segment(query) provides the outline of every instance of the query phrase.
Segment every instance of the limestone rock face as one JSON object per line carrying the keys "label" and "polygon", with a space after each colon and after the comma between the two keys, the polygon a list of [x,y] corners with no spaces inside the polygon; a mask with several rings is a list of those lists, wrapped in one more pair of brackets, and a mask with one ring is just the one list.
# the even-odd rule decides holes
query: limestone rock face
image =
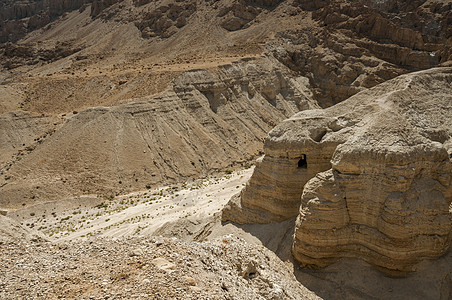
{"label": "limestone rock face", "polygon": [[252,222],[266,223],[279,221],[298,215],[294,234],[293,255],[301,264],[322,267],[332,263],[343,257],[360,257],[390,274],[395,275],[414,270],[413,266],[421,260],[439,257],[447,251],[451,243],[452,161],[452,68],[439,68],[401,76],[367,91],[361,92],[345,101],[325,110],[313,110],[298,113],[278,126],[269,133],[265,143],[265,155],[257,166],[251,179],[239,198],[233,199],[223,214],[223,218],[243,223]]}
{"label": "limestone rock face", "polygon": [[147,38],[158,36],[166,38],[174,34],[177,30],[176,28],[180,28],[186,25],[188,19],[196,10],[196,2],[189,1],[178,3],[170,3],[167,5],[162,5],[153,10],[142,15],[140,21],[136,21],[135,23],[137,27],[142,33],[142,37]]}
{"label": "limestone rock face", "polygon": [[230,1],[229,3],[225,1],[225,6],[220,9],[218,15],[221,19],[221,26],[225,29],[229,31],[235,31],[249,27],[250,23],[260,14],[270,9],[274,9],[282,0],[240,0],[238,1]]}
{"label": "limestone rock face", "polygon": [[275,56],[291,68],[310,79],[316,99],[322,107],[328,107],[346,99],[364,89],[369,88],[405,73],[434,67],[451,59],[450,49],[452,4],[447,1],[399,1],[395,0],[379,1],[362,0],[358,1],[331,0],[325,1],[312,1],[300,0],[293,3],[302,11],[312,11],[312,18],[322,26],[318,29],[313,27],[308,31],[315,32],[315,37],[304,30],[283,33],[287,41],[283,46],[277,45],[273,50]]}

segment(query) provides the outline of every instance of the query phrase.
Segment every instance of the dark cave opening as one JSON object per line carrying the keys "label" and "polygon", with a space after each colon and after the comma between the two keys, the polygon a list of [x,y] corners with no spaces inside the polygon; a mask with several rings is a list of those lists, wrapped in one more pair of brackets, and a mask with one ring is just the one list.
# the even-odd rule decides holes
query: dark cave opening
{"label": "dark cave opening", "polygon": [[302,154],[298,162],[298,168],[305,168],[305,169],[307,168],[307,164],[306,155],[304,154]]}

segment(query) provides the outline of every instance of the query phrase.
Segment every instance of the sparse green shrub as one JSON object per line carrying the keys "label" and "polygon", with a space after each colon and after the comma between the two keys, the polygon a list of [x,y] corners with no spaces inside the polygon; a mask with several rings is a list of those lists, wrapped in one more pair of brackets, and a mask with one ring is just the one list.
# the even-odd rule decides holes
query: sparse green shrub
{"label": "sparse green shrub", "polygon": [[110,200],[110,201],[114,199],[115,196],[111,194],[107,195],[102,195],[102,198],[106,200]]}
{"label": "sparse green shrub", "polygon": [[96,206],[96,208],[101,209],[102,208],[107,209],[108,208],[108,204],[106,204],[104,202],[100,203],[100,204]]}

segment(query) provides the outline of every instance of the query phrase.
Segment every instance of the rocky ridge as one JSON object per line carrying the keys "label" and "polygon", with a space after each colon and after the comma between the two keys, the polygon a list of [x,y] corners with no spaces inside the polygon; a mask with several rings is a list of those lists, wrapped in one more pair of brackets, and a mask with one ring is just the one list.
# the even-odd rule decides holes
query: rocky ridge
{"label": "rocky ridge", "polygon": [[[165,1],[119,1],[69,2],[63,5],[56,1],[47,5],[57,7],[48,26],[32,32],[17,45],[9,43],[0,47],[4,67],[15,68],[25,63],[35,65],[65,58],[77,53],[79,59],[100,53],[86,49],[94,46],[105,37],[83,41],[88,32],[86,25],[105,26],[109,31],[134,26],[128,37],[138,34],[136,44],[149,48],[149,44],[159,45],[149,52],[168,50],[167,57],[172,59],[176,51],[180,51],[177,42],[183,47],[190,40],[189,47],[193,47],[193,40],[205,41],[216,52],[225,55],[238,51],[251,53],[262,52],[262,48],[301,75],[310,79],[315,98],[323,108],[341,101],[366,88],[371,87],[404,73],[434,67],[451,59],[450,4],[447,0],[406,2],[393,0],[384,2],[364,1],[349,2],[340,0],[319,2],[305,1],[231,1],[210,2],[188,1],[181,2]],[[45,36],[63,23],[71,24],[73,32],[54,42],[44,39],[28,38],[38,32]],[[28,8],[31,3],[20,3],[28,11],[18,15],[5,13],[4,20],[28,20],[29,15],[34,16],[40,9]],[[186,48],[180,56],[183,62],[190,57]],[[79,25],[74,23],[70,15],[77,15]],[[103,59],[111,55],[105,52],[97,58]],[[4,6],[9,9],[12,4],[6,1]],[[120,37],[123,33],[119,31],[114,34]],[[37,28],[26,26],[29,31]],[[199,49],[202,53],[208,49]]]}
{"label": "rocky ridge", "polygon": [[[0,298],[44,298],[64,296],[138,298],[154,294],[166,298],[285,298],[315,297],[305,286],[322,298],[432,298],[449,299],[452,294],[451,252],[434,261],[415,262],[442,255],[450,242],[446,229],[450,227],[450,189],[447,184],[450,168],[443,150],[450,148],[450,116],[441,120],[431,107],[450,112],[448,105],[415,106],[397,103],[398,94],[411,104],[411,97],[403,93],[413,89],[426,99],[450,92],[450,75],[419,77],[410,84],[401,81],[396,88],[389,83],[377,89],[382,96],[391,88],[399,91],[377,105],[367,103],[366,90],[404,73],[451,63],[450,0],[406,1],[197,0],[5,1],[0,2],[0,55],[0,214],[6,213],[29,227],[39,228],[54,238],[78,239],[74,242],[44,242],[29,236],[30,232],[1,218],[2,226],[20,238],[0,240],[1,271],[8,276],[0,279]],[[165,196],[150,195],[151,188],[192,179],[249,165],[261,150],[263,137],[272,127],[301,110],[328,107],[360,92],[356,106],[344,105],[327,111],[313,110],[290,119],[275,129],[266,144],[266,155],[258,161],[256,172],[243,193],[223,215],[243,223],[287,220],[279,224],[238,226],[223,224],[228,231],[254,240],[253,246],[229,235],[208,243],[150,238],[97,239],[101,231],[104,235],[157,234],[189,240],[207,236],[218,220],[205,214],[225,191],[189,190],[193,198],[183,202],[172,187]],[[399,126],[407,128],[403,137],[419,143],[408,159],[397,159],[397,163],[413,164],[415,171],[394,170],[381,163],[369,169],[367,162],[372,149],[380,151],[378,140],[406,150],[413,144],[398,144],[385,134],[369,137],[359,129],[373,130],[387,121],[388,110],[398,122],[398,106],[406,114],[420,117]],[[189,202],[190,212],[156,230],[140,230],[152,217],[153,227],[168,221],[170,211],[184,210]],[[416,269],[417,273],[395,281],[357,259],[363,252],[367,260],[393,276]],[[376,198],[349,193],[360,185],[375,187]],[[299,269],[290,252],[297,215],[294,254],[305,268]],[[360,210],[361,204],[382,207],[380,215]],[[153,213],[134,206],[131,212],[124,209],[139,202]],[[305,183],[308,187],[300,213],[300,201]],[[353,133],[364,151],[353,148]],[[420,163],[409,159],[418,156],[417,148],[424,158]],[[433,142],[433,155],[425,155],[422,145],[429,150]],[[385,195],[391,187],[407,190]],[[332,156],[343,147],[340,157],[332,163]],[[147,196],[130,198],[137,189]],[[368,250],[365,246],[381,244],[385,247]],[[330,191],[346,198],[331,199]],[[81,214],[81,203],[91,208]],[[302,124],[303,130],[293,129],[292,124]],[[242,183],[232,185],[231,190],[238,191]],[[376,227],[382,230],[370,241]],[[379,171],[395,175],[387,179]],[[200,210],[193,204],[211,206]],[[400,205],[397,196],[408,199]],[[422,123],[434,119],[438,124]],[[407,233],[406,220],[412,225]],[[332,228],[322,224],[335,222]],[[101,228],[94,233],[93,224]],[[261,244],[279,256],[269,253]]]}
{"label": "rocky ridge", "polygon": [[359,257],[393,275],[414,270],[413,266],[421,260],[439,257],[449,249],[452,236],[452,214],[451,159],[452,155],[450,123],[452,110],[450,92],[452,79],[450,68],[440,68],[402,76],[367,91],[362,92],[335,106],[324,110],[314,110],[298,113],[273,129],[266,138],[264,150],[265,155],[257,165],[255,172],[240,196],[233,198],[223,213],[223,220],[231,220],[241,223],[259,223],[278,222],[298,215],[295,227],[293,250],[294,257],[303,264],[321,267],[332,263],[343,257]]}
{"label": "rocky ridge", "polygon": [[[184,3],[169,1],[107,1],[84,5],[77,9],[62,7],[48,25],[28,33],[20,42],[3,44],[0,49],[3,65],[2,78],[5,103],[2,107],[2,113],[20,110],[41,114],[43,119],[53,120],[45,130],[34,132],[33,141],[11,151],[2,163],[1,201],[15,205],[36,199],[47,200],[62,192],[67,197],[88,193],[121,193],[146,186],[182,180],[249,161],[260,151],[261,140],[268,130],[297,111],[318,106],[327,107],[365,89],[403,73],[436,65],[447,60],[448,42],[448,4],[443,1],[402,5],[370,5],[366,2],[343,3],[331,0],[321,7],[306,1],[189,1]],[[122,163],[126,150],[117,153],[112,149],[116,146],[113,130],[122,131],[124,126],[130,129],[127,140],[143,149],[134,155],[149,167],[135,161]],[[170,127],[157,132],[149,126],[148,135],[142,136],[135,129],[137,120],[154,124],[162,113]],[[162,140],[167,138],[183,142],[175,148],[189,154],[171,162],[172,153]],[[421,20],[434,20],[439,26],[421,26],[403,13],[414,7]],[[91,125],[99,127],[101,118],[108,118],[108,125],[98,129],[81,126],[87,117],[97,119]],[[98,155],[96,151],[107,151],[106,166],[96,166]],[[196,118],[186,116],[187,122],[179,122],[178,112],[195,113]],[[5,21],[24,17],[37,12],[31,8],[24,16],[4,16]],[[205,162],[201,156],[212,152],[219,157]],[[109,137],[105,145],[99,145],[97,133]],[[56,153],[52,162],[38,158],[45,154]],[[85,135],[83,143],[76,143],[69,137]],[[394,36],[385,36],[383,28],[389,25]],[[215,152],[195,146],[200,143],[212,146]],[[36,188],[45,185],[40,181],[52,182],[50,190]],[[58,142],[51,136],[50,132],[58,134]],[[203,143],[205,139],[214,140],[213,144]],[[182,132],[185,137],[177,137],[175,132]],[[75,157],[81,157],[81,161],[73,164]],[[28,172],[37,164],[36,172]],[[5,137],[5,146],[12,140]],[[145,149],[149,140],[152,149]],[[189,138],[195,127],[196,134]]]}

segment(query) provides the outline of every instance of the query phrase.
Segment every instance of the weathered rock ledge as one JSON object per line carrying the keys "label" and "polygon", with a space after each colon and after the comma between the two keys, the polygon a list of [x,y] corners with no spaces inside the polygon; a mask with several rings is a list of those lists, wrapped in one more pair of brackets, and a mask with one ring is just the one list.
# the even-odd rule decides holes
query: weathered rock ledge
{"label": "weathered rock ledge", "polygon": [[449,249],[452,236],[452,187],[451,183],[452,171],[452,68],[438,68],[401,76],[369,90],[364,91],[333,107],[323,110],[313,110],[301,112],[286,120],[270,132],[265,141],[265,155],[258,164],[252,177],[240,196],[232,200],[223,212],[223,220],[230,220],[241,223],[265,223],[278,222],[298,215],[294,235],[293,256],[304,265],[322,267],[332,263],[343,257],[360,257],[389,274],[396,275],[415,270],[414,265],[421,260],[439,257]]}

